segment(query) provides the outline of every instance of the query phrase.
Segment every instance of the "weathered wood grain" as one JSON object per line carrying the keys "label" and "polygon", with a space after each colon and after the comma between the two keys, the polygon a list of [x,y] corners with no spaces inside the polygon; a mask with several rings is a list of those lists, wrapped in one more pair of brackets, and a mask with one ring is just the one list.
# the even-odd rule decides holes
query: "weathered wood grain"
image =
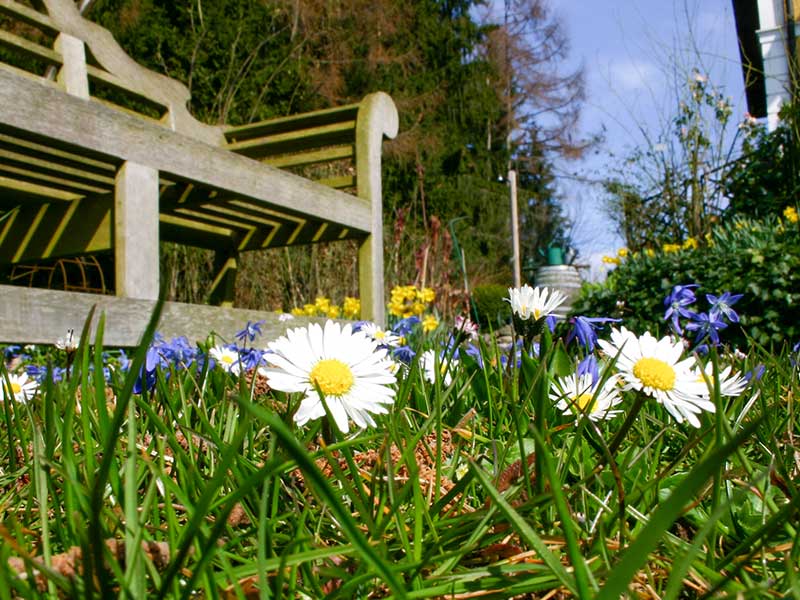
{"label": "weathered wood grain", "polygon": [[159,288],[159,202],[158,171],[129,161],[122,165],[117,176],[114,204],[115,291],[118,296],[154,300],[158,298]]}
{"label": "weathered wood grain", "polygon": [[265,120],[245,125],[224,127],[225,138],[230,142],[239,141],[286,132],[323,126],[344,121],[352,121],[356,119],[358,112],[359,104],[348,105]]}
{"label": "weathered wood grain", "polygon": [[361,298],[361,318],[384,325],[385,321],[383,250],[382,191],[381,157],[383,137],[393,138],[398,134],[399,118],[395,105],[390,96],[382,92],[369,94],[362,102],[359,109],[356,143],[356,162],[358,195],[370,203],[371,235],[364,240],[359,251],[359,287]]}
{"label": "weathered wood grain", "polygon": [[56,51],[60,53],[64,62],[58,73],[57,79],[67,93],[83,99],[89,99],[90,95],[85,51],[85,47],[82,41],[63,32],[57,38],[54,46]]}
{"label": "weathered wood grain", "polygon": [[[0,208],[14,212],[0,228],[0,262],[15,263],[100,249],[115,251],[117,294],[153,301],[158,292],[158,239],[172,240],[217,250],[219,258],[212,294],[216,303],[232,301],[237,251],[355,238],[362,241],[359,258],[362,317],[384,323],[381,158],[382,137],[395,137],[398,123],[396,107],[385,93],[370,94],[360,103],[230,128],[205,125],[195,120],[187,111],[188,89],[179,82],[142,67],[125,54],[107,30],[83,18],[71,0],[37,0],[34,10],[13,0],[0,0],[0,13],[33,26],[56,40],[52,49],[0,30],[0,43],[51,65],[45,77],[0,62]],[[135,109],[110,104],[92,93],[99,85],[136,97]],[[294,168],[322,163],[336,165],[329,171],[315,169],[317,182],[271,166]],[[143,317],[122,314],[135,305],[107,299],[125,322],[139,322]],[[211,307],[175,309],[176,324],[187,315],[215,314]],[[9,292],[9,302],[28,302],[30,297]],[[65,310],[71,302],[61,295],[59,302]],[[138,113],[143,101],[152,114]],[[354,169],[339,169],[340,165],[353,163]],[[356,189],[356,196],[337,189]]]}
{"label": "weathered wood grain", "polygon": [[51,139],[54,146],[74,151],[84,148],[110,158],[127,160],[165,172],[168,176],[227,191],[232,194],[245,197],[289,214],[312,216],[320,220],[333,222],[369,234],[372,225],[370,208],[363,200],[290,173],[273,168],[221,148],[215,147],[109,108],[66,95],[43,84],[0,69],[0,122]]}
{"label": "weathered wood grain", "polygon": [[[95,319],[92,324],[92,341],[99,314],[105,313],[104,345],[110,347],[128,347],[137,345],[157,302],[110,296],[0,285],[0,342],[52,344],[70,328],[80,332],[93,305],[97,306]],[[236,332],[242,329],[248,321],[266,320],[263,326],[264,335],[256,342],[263,346],[289,328],[307,324],[310,319],[298,319],[282,323],[276,313],[239,309],[166,302],[159,322],[158,331],[167,338],[184,335],[192,342],[205,340],[210,333],[216,333],[218,342],[232,342]]]}

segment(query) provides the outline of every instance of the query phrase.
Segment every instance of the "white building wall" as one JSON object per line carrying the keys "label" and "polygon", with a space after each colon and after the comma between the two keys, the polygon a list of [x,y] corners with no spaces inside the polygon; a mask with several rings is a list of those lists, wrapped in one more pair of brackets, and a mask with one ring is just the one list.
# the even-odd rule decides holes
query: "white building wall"
{"label": "white building wall", "polygon": [[[783,6],[783,0],[758,0],[760,30],[756,32],[759,39],[763,59],[767,106],[767,124],[770,131],[775,129],[779,121],[778,116],[779,111],[784,102],[789,102],[791,98],[789,70],[789,64],[787,58],[787,35]],[[796,34],[800,30],[796,27]]]}

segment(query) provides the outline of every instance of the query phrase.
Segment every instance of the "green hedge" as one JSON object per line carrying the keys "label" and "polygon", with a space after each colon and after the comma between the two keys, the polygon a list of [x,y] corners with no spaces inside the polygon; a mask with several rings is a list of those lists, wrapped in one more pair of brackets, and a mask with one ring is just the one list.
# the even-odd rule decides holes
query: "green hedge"
{"label": "green hedge", "polygon": [[511,316],[510,304],[502,299],[509,297],[508,287],[498,284],[486,284],[477,286],[473,289],[471,297],[474,309],[477,314],[478,322],[480,327],[485,330],[491,329],[493,330],[510,322]]}
{"label": "green hedge", "polygon": [[674,285],[696,283],[700,286],[696,291],[698,302],[694,308],[698,313],[709,310],[704,294],[741,293],[745,295],[734,307],[741,319],[740,325],[732,325],[720,333],[724,341],[743,348],[754,342],[765,345],[796,341],[800,336],[800,236],[797,223],[778,219],[759,221],[739,219],[716,229],[712,234],[708,245],[695,249],[631,255],[610,274],[604,284],[587,284],[573,310],[574,314],[621,317],[625,326],[640,333],[646,330],[664,335],[669,329],[663,319],[665,308],[662,302]]}

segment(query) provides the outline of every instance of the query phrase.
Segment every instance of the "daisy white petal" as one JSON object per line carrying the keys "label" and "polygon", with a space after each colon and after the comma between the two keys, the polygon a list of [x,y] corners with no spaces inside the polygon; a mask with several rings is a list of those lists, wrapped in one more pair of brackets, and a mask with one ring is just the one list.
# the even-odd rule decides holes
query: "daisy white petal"
{"label": "daisy white petal", "polygon": [[380,344],[391,347],[399,346],[402,338],[390,330],[385,330],[375,323],[366,323],[361,329],[366,335]]}
{"label": "daisy white petal", "polygon": [[[350,324],[344,325],[328,320],[323,327],[315,323],[308,326],[289,330],[286,335],[268,344],[270,351],[263,357],[270,367],[262,370],[271,388],[280,391],[306,393],[293,418],[300,427],[312,420],[326,416],[325,405],[337,427],[344,433],[349,432],[351,420],[359,429],[375,423],[370,414],[383,414],[389,411],[383,406],[393,404],[395,391],[391,386],[396,383],[392,362],[386,358],[386,350],[378,348],[377,342],[360,332],[353,332]],[[317,390],[321,392],[325,400],[324,405]]]}
{"label": "daisy white petal", "polygon": [[584,414],[593,421],[604,419],[610,419],[623,412],[612,408],[621,403],[622,399],[619,393],[619,382],[616,375],[612,375],[600,387],[600,380],[594,382],[591,374],[582,375],[575,373],[569,376],[556,378],[550,391],[550,398],[564,415],[575,415],[576,419]]}
{"label": "daisy white petal", "polygon": [[[721,396],[735,397],[740,395],[748,385],[748,380],[734,372],[732,374],[732,368],[728,365],[719,371],[719,392]],[[709,391],[713,391],[713,386],[714,380],[712,363],[708,363],[705,368],[705,375],[708,381]],[[706,380],[698,367],[696,374],[699,380],[705,383]]]}
{"label": "daisy white petal", "polygon": [[449,386],[452,381],[452,373],[459,363],[458,359],[449,359],[442,357],[437,357],[435,351],[431,349],[423,353],[420,357],[420,365],[424,373],[425,379],[431,383],[435,382],[437,377],[436,370],[438,365],[439,373],[445,386]]}
{"label": "daisy white petal", "polygon": [[[8,374],[8,382],[6,382],[5,377],[0,376],[0,400],[5,401],[9,399],[13,399],[21,403],[25,403],[35,395],[40,385],[34,379],[29,379],[28,374],[24,372],[18,375],[12,374]],[[7,387],[10,383],[10,389]]]}
{"label": "daisy white petal", "polygon": [[532,318],[535,321],[550,315],[562,304],[567,300],[566,296],[558,290],[550,290],[546,287],[539,287],[533,288],[526,284],[519,288],[509,288],[509,297],[504,299],[511,304],[512,312],[524,321]]}
{"label": "daisy white petal", "polygon": [[238,353],[232,349],[220,346],[215,347],[210,349],[209,354],[224,371],[237,375],[239,374],[241,367],[240,359]]}
{"label": "daisy white petal", "polygon": [[699,381],[696,371],[696,361],[692,358],[681,360],[683,349],[681,341],[673,341],[668,337],[657,339],[648,332],[639,337],[622,327],[621,330],[612,329],[611,342],[599,340],[600,347],[609,358],[617,357],[616,366],[623,383],[623,388],[636,390],[655,398],[658,403],[662,404],[673,418],[679,422],[688,421],[693,427],[700,427],[700,422],[696,415],[704,411],[715,412],[715,406],[709,399],[709,391],[701,377]]}

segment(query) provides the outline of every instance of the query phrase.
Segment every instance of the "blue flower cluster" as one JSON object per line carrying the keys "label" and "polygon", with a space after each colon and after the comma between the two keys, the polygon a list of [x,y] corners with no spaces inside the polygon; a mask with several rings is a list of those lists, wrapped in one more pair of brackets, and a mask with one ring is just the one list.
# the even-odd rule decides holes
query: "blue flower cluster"
{"label": "blue flower cluster", "polygon": [[[195,369],[198,373],[203,371],[207,363],[209,369],[215,369],[216,361],[209,355],[196,346],[191,345],[187,338],[183,336],[166,340],[157,333],[147,351],[145,362],[134,386],[134,393],[140,394],[153,388],[157,378],[157,370],[162,370],[167,378],[172,368],[177,371]],[[245,372],[263,365],[266,351],[246,345],[248,341],[252,343],[261,332],[260,327],[263,321],[252,323],[248,321],[247,326],[234,337],[242,342],[242,346],[232,343],[222,347],[238,354],[238,367]]]}
{"label": "blue flower cluster", "polygon": [[675,285],[664,301],[666,308],[664,319],[669,322],[671,328],[676,335],[683,336],[683,327],[689,332],[695,332],[694,342],[695,350],[702,353],[706,353],[710,346],[718,347],[720,343],[720,331],[728,327],[730,323],[739,323],[739,317],[732,306],[741,299],[743,295],[726,292],[719,296],[709,294],[705,295],[709,307],[707,312],[696,312],[688,307],[694,305],[697,300],[695,293],[698,284]]}
{"label": "blue flower cluster", "polygon": [[[166,340],[157,332],[146,353],[145,363],[139,373],[134,388],[134,392],[140,394],[153,388],[156,382],[159,368],[168,378],[172,370],[178,371],[194,369],[200,373],[208,363],[209,370],[216,367],[214,359],[183,336]],[[28,376],[41,383],[49,379],[56,382],[68,379],[73,369],[71,365],[65,367],[51,364],[45,365],[26,351],[30,348],[11,345],[2,349],[4,362],[9,365],[13,360],[23,365]],[[246,371],[256,369],[264,364],[264,356],[267,351],[246,345],[262,334],[261,327],[265,321],[252,322],[248,321],[247,325],[235,335],[241,346],[234,343],[223,346],[238,355],[239,370]],[[112,352],[102,352],[104,380],[110,383],[113,369],[124,373],[129,370],[131,361],[123,349]],[[94,364],[90,362],[89,369],[94,371]]]}

